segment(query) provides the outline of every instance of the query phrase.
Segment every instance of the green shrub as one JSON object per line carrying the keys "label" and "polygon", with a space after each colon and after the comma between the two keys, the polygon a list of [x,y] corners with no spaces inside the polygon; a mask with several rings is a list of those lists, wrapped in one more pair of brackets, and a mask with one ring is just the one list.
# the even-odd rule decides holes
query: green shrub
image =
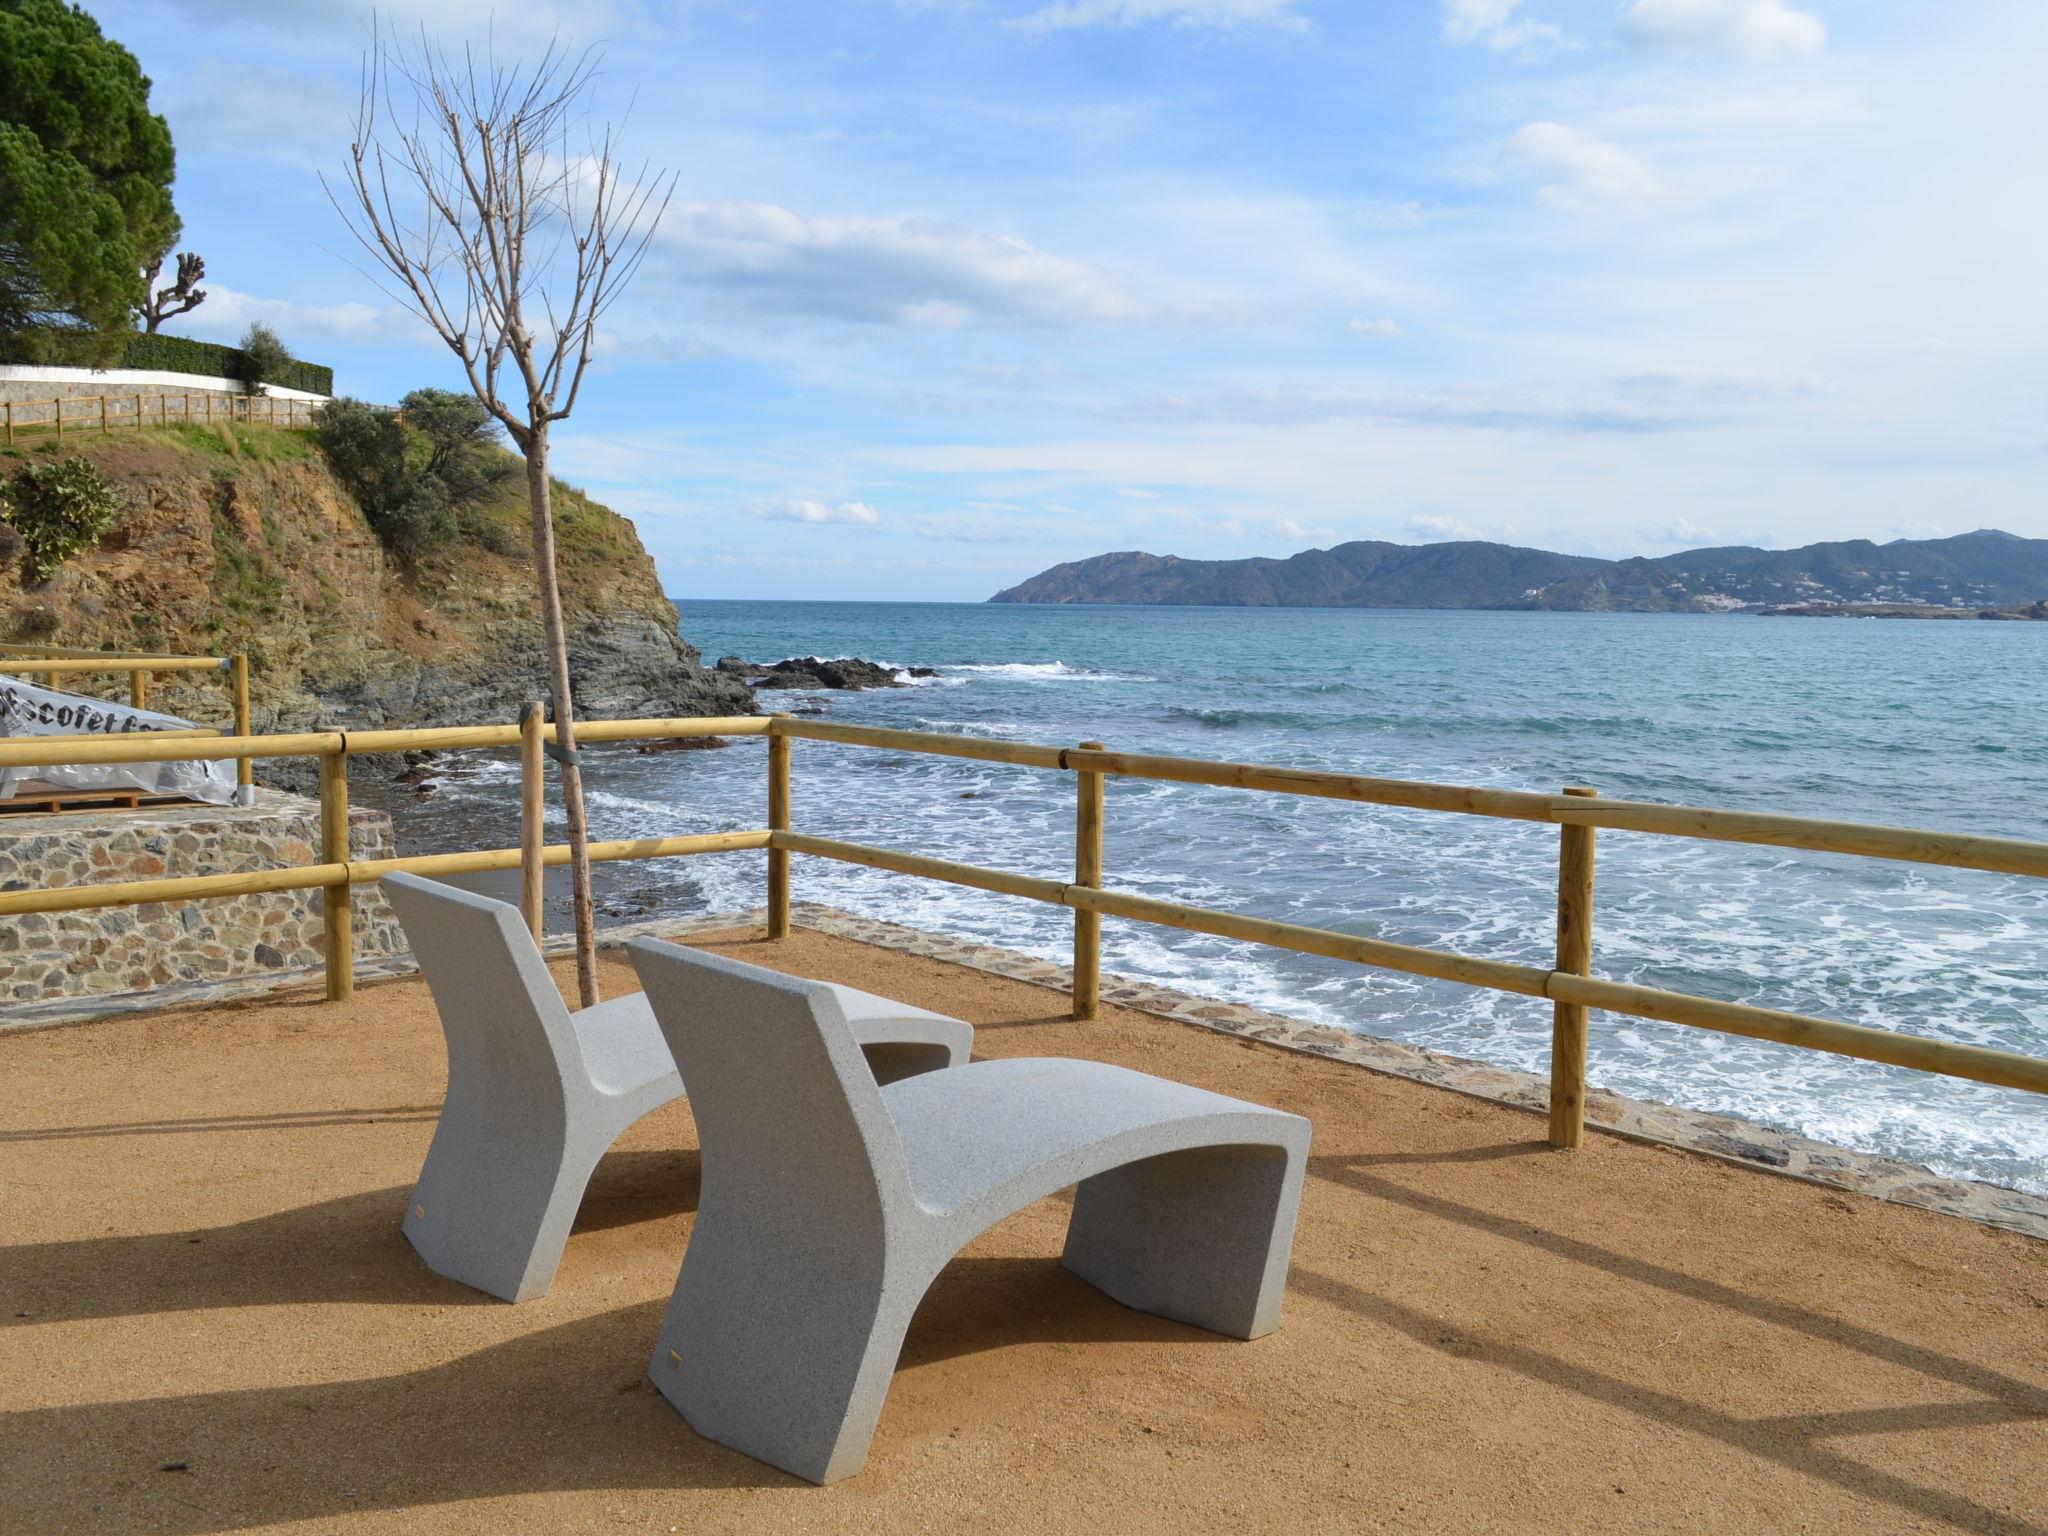
{"label": "green shrub", "polygon": [[375,527],[380,509],[403,498],[405,488],[409,442],[405,427],[395,414],[354,398],[342,397],[330,401],[316,416],[315,437],[333,472],[355,498]]}
{"label": "green shrub", "polygon": [[250,323],[238,349],[241,362],[241,369],[235,376],[243,385],[245,392],[252,395],[260,394],[265,383],[280,382],[293,358],[274,329],[259,319]]}
{"label": "green shrub", "polygon": [[[137,334],[129,338],[119,366],[234,379],[245,378],[248,366],[238,349],[179,336],[160,334]],[[269,383],[324,396],[333,394],[333,370],[329,367],[291,359]]]}
{"label": "green shrub", "polygon": [[496,426],[472,397],[439,390],[419,390],[405,396],[400,414],[344,397],[328,403],[317,417],[316,438],[335,475],[354,496],[381,542],[400,558],[413,559],[463,533],[502,553],[503,531],[481,532],[488,521],[479,510],[519,465],[495,446]]}
{"label": "green shrub", "polygon": [[88,461],[76,457],[53,463],[31,463],[20,470],[9,481],[0,507],[23,543],[25,573],[31,583],[42,583],[69,557],[94,546],[119,516],[120,497]]}
{"label": "green shrub", "polygon": [[451,508],[472,509],[492,499],[501,485],[519,471],[517,462],[500,450],[500,427],[473,395],[428,388],[412,391],[401,399],[400,420],[426,443],[427,453],[422,469],[445,487]]}

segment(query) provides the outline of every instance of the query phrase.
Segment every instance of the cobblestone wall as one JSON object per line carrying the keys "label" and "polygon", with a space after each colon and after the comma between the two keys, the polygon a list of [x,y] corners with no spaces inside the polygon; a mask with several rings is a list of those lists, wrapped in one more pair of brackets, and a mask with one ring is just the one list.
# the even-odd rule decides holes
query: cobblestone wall
{"label": "cobblestone wall", "polygon": [[[322,893],[308,890],[0,919],[0,1015],[13,1005],[63,997],[139,992],[171,984],[297,971],[323,963]],[[228,873],[316,862],[319,819],[318,803],[300,796],[259,789],[254,807],[179,806],[85,813],[0,815],[0,890]],[[404,952],[404,936],[375,885],[357,888],[354,899],[354,948],[359,959]],[[353,858],[389,858],[394,845],[388,816],[360,808],[350,814]]]}

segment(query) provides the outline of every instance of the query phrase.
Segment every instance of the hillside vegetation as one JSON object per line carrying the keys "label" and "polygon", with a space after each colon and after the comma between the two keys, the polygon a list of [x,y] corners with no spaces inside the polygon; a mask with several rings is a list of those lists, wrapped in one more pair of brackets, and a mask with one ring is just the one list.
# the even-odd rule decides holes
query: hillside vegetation
{"label": "hillside vegetation", "polygon": [[[174,426],[106,436],[27,440],[0,458],[0,474],[27,462],[80,455],[119,491],[122,511],[95,547],[70,558],[44,583],[27,582],[18,563],[0,569],[0,640],[191,654],[250,654],[258,728],[290,728],[318,721],[350,726],[509,719],[518,702],[544,692],[523,472],[504,476],[485,503],[464,513],[462,533],[400,561],[387,551],[307,433],[248,425]],[[580,712],[609,714],[749,712],[745,684],[710,673],[676,633],[676,615],[630,522],[571,487],[556,483],[558,549]],[[158,696],[210,723],[222,717],[222,693],[213,682],[166,679]]]}

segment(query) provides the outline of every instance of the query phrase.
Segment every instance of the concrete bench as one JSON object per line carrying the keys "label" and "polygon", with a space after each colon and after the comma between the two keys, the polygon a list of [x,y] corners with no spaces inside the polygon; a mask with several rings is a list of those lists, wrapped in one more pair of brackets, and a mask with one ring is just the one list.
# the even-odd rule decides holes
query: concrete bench
{"label": "concrete bench", "polygon": [[1277,1324],[1310,1133],[1308,1120],[1099,1062],[1016,1058],[951,1067],[879,1086],[861,1063],[857,1030],[833,988],[672,945],[641,939],[629,948],[657,1020],[689,1082],[703,1157],[699,1212],[648,1373],[659,1390],[703,1435],[814,1482],[833,1482],[863,1466],[910,1318],[932,1279],[963,1245],[1002,1218],[1063,1188],[1079,1185],[1061,1262],[1110,1296],[1136,1309],[1249,1340]]}
{"label": "concrete bench", "polygon": [[[402,1228],[415,1249],[435,1272],[512,1302],[547,1293],[589,1180],[603,1153],[637,1118],[685,1094],[682,1077],[644,994],[631,994],[570,1014],[515,907],[436,882],[397,872],[381,880],[432,992],[448,1048],[448,1084],[443,1109]],[[964,1022],[848,988],[823,984],[843,1010],[872,1075],[883,1082],[967,1061],[973,1028]],[[670,1008],[689,1012],[689,999],[677,993]]]}

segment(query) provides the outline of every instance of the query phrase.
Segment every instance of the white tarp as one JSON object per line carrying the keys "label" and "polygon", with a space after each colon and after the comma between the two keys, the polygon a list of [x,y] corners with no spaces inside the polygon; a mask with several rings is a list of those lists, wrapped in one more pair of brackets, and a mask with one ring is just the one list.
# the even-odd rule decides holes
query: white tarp
{"label": "white tarp", "polygon": [[[191,728],[192,722],[168,715],[38,687],[16,677],[0,676],[0,738],[41,736],[118,735]],[[149,793],[179,795],[214,804],[232,804],[236,788],[235,761],[231,760],[147,762],[113,764],[0,767],[0,799],[12,798],[21,782],[37,780],[67,789],[90,790],[137,788]]]}

